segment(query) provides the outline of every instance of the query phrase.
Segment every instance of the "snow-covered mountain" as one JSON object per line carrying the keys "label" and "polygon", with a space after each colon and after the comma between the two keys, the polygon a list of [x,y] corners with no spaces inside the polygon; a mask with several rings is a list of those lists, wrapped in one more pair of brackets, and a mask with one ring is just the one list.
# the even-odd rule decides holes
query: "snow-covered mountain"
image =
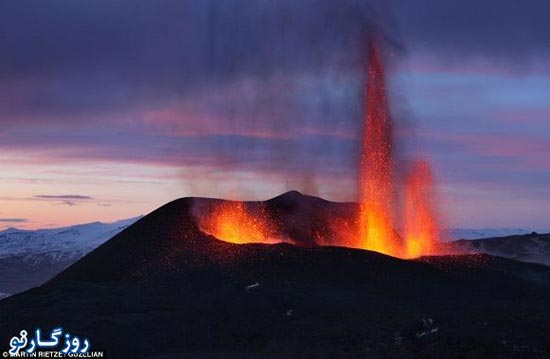
{"label": "snow-covered mountain", "polygon": [[0,232],[0,259],[9,256],[22,255],[27,256],[30,262],[46,260],[61,261],[75,257],[79,258],[90,251],[94,249],[139,219],[141,217],[138,217],[110,223],[105,223],[97,222],[60,228],[51,229],[29,230],[23,230],[12,228]]}
{"label": "snow-covered mountain", "polygon": [[8,293],[15,293],[39,285],[61,271],[141,218],[140,216],[111,223],[97,222],[54,229],[24,230],[10,228],[0,232],[0,298]]}

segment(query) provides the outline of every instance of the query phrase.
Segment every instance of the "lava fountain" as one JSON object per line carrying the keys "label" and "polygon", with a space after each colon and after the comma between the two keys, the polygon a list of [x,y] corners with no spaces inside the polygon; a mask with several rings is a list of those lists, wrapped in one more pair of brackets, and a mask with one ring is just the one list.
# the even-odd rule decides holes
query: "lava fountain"
{"label": "lava fountain", "polygon": [[437,241],[440,232],[434,205],[433,179],[429,163],[424,160],[420,161],[416,161],[412,166],[410,172],[405,181],[404,235],[405,243],[405,249],[403,256],[409,258],[413,258],[422,255],[435,254]]}
{"label": "lava fountain", "polygon": [[[365,94],[361,153],[359,165],[358,191],[359,211],[349,218],[341,218],[318,210],[314,213],[304,213],[299,221],[304,233],[312,233],[315,245],[338,245],[375,251],[397,257],[410,258],[435,253],[439,227],[436,214],[432,205],[433,195],[433,183],[429,163],[425,161],[414,161],[405,177],[396,178],[396,168],[405,168],[405,163],[397,163],[394,154],[394,123],[392,119],[386,86],[386,76],[380,50],[374,42],[369,43],[369,53],[364,90]],[[224,241],[234,243],[272,243],[285,242],[300,244],[300,239],[292,237],[297,234],[293,218],[277,222],[274,215],[256,201],[256,206],[236,201],[218,201],[211,203],[206,211],[199,211],[198,225],[202,231]],[[315,228],[305,228],[314,222],[326,222],[327,226]],[[312,222],[310,216],[323,216],[323,218]],[[403,230],[401,237],[396,230],[401,227]]]}
{"label": "lava fountain", "polygon": [[[394,174],[395,163],[393,154],[394,140],[394,124],[391,117],[387,95],[385,70],[377,45],[371,41],[369,45],[369,51],[365,91],[365,101],[366,113],[364,121],[364,132],[362,138],[362,150],[359,168],[359,202],[360,206],[358,238],[352,246],[375,251],[398,257],[410,258],[433,253],[439,232],[435,212],[430,202],[433,198],[432,188],[433,184],[429,163],[425,161],[418,161],[411,168],[411,172],[405,179],[404,189],[399,186]],[[404,209],[399,218],[404,218],[404,234],[402,239],[395,231],[396,227],[395,215],[400,207]],[[404,192],[402,198],[404,202],[401,207],[396,205],[395,192]]]}
{"label": "lava fountain", "polygon": [[371,42],[369,48],[365,105],[366,110],[359,175],[359,200],[360,204],[359,225],[359,234],[358,247],[391,255],[397,255],[399,250],[398,243],[394,231],[392,206],[393,208],[393,126],[386,94],[385,73],[376,45]]}

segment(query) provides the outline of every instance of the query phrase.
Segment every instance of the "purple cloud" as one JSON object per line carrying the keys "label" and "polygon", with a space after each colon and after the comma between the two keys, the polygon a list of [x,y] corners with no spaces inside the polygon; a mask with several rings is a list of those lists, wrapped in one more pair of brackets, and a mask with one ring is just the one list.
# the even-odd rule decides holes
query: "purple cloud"
{"label": "purple cloud", "polygon": [[39,199],[56,200],[89,200],[93,199],[93,198],[89,196],[79,195],[36,195],[32,197]]}
{"label": "purple cloud", "polygon": [[76,206],[85,201],[93,200],[93,198],[89,196],[79,195],[36,195],[32,198],[38,200],[50,201],[55,202],[51,205],[58,206],[67,206],[71,207]]}
{"label": "purple cloud", "polygon": [[0,218],[0,223],[25,223],[29,221],[28,219],[22,218]]}

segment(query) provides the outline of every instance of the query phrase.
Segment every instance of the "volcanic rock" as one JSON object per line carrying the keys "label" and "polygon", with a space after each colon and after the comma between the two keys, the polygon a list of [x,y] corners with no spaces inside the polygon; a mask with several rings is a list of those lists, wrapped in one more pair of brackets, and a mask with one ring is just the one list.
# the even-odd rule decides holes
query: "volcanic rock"
{"label": "volcanic rock", "polygon": [[[0,301],[0,343],[6,343],[22,329],[32,330],[39,327],[46,331],[58,326],[89,337],[93,350],[104,350],[108,358],[382,358],[428,358],[547,357],[550,353],[547,335],[550,331],[550,268],[486,255],[442,256],[403,260],[368,251],[340,247],[279,244],[235,244],[223,242],[200,231],[193,213],[197,198],[183,198],[170,203],[149,214],[89,254],[44,285]],[[315,214],[322,210],[331,211],[333,204],[317,198],[290,193],[263,203],[271,212],[288,222],[289,232],[302,234],[305,244],[317,222]],[[308,226],[300,226],[301,216],[311,216]]]}

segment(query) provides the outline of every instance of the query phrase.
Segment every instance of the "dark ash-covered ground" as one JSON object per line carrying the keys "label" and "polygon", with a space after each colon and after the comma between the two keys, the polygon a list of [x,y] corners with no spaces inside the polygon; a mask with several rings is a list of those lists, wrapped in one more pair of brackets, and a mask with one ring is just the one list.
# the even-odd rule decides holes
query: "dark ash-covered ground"
{"label": "dark ash-covered ground", "polygon": [[[109,358],[157,357],[162,358],[517,358],[550,357],[550,267],[484,255],[472,255],[425,258],[415,261],[406,261],[367,251],[335,247],[303,247],[288,245],[235,245],[219,241],[200,232],[191,213],[194,199],[182,199],[170,203],[145,217],[42,286],[0,301],[0,343],[6,343],[22,329],[63,327],[75,333],[82,333],[91,339],[93,350],[105,350]],[[294,195],[273,199],[267,206],[285,216],[299,210],[308,199]]]}

